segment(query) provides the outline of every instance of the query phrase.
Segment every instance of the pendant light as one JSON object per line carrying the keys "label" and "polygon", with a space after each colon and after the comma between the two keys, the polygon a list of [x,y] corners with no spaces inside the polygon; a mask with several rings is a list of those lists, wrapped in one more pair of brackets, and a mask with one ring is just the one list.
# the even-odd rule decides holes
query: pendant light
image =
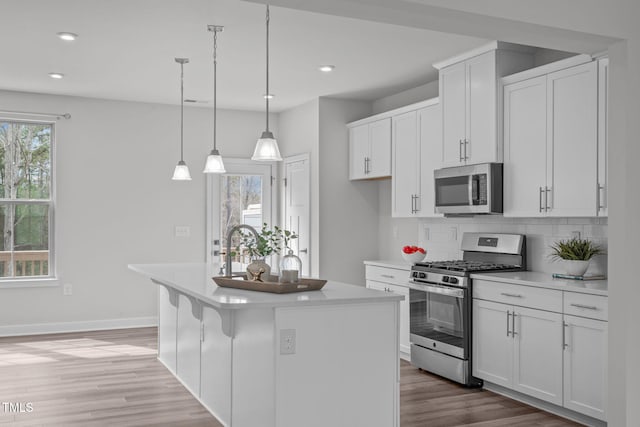
{"label": "pendant light", "polygon": [[226,172],[222,158],[217,148],[216,141],[216,137],[217,127],[216,122],[217,100],[217,37],[218,33],[223,31],[224,26],[209,25],[207,30],[214,33],[214,45],[213,53],[214,75],[214,93],[213,100],[214,108],[213,123],[214,127],[213,132],[213,143],[214,141],[213,149],[208,156],[205,164],[204,173],[214,173],[221,174]]}
{"label": "pendant light", "polygon": [[176,166],[173,175],[172,180],[191,180],[189,170],[183,158],[183,138],[184,130],[183,132],[184,112],[184,87],[183,83],[184,77],[184,64],[189,62],[189,58],[175,58],[175,61],[180,64],[181,70],[181,123],[180,130],[181,134],[180,139],[180,160]]}
{"label": "pendant light", "polygon": [[273,134],[269,129],[269,99],[271,95],[269,91],[269,11],[269,5],[266,5],[266,91],[265,95],[266,105],[266,129],[258,140],[255,149],[254,153],[251,159],[257,161],[282,161],[278,146]]}

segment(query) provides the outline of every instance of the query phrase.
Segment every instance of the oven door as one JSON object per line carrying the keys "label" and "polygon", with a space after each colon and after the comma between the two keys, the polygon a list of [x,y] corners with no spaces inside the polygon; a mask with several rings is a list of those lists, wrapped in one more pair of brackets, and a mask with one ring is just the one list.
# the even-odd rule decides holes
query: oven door
{"label": "oven door", "polygon": [[414,344],[463,359],[468,358],[469,343],[468,308],[468,289],[428,283],[410,283],[410,340]]}

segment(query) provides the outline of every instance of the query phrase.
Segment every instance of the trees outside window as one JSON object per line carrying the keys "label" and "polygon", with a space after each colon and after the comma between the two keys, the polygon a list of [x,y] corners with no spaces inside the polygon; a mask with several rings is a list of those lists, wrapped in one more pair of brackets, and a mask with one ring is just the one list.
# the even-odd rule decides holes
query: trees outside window
{"label": "trees outside window", "polygon": [[0,120],[0,280],[14,279],[19,277],[52,276],[52,258],[51,241],[53,204],[52,191],[52,150],[54,139],[54,124]]}

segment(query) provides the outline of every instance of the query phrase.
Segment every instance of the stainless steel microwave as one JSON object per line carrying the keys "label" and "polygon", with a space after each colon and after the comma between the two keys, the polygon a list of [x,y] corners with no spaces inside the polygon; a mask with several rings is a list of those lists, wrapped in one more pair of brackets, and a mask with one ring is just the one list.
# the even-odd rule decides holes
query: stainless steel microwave
{"label": "stainless steel microwave", "polygon": [[447,215],[499,214],[503,212],[503,200],[502,196],[503,180],[503,163],[483,163],[481,164],[459,166],[440,169],[434,171],[435,187],[435,212]]}

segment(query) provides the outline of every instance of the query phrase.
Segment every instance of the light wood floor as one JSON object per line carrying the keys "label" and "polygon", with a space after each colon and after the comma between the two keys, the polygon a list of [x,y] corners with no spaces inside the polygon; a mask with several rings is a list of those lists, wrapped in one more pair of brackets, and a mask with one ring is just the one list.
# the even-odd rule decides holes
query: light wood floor
{"label": "light wood floor", "polygon": [[[156,328],[142,328],[137,329],[5,338],[0,338],[0,427],[27,426],[175,426],[180,427],[221,426],[156,359]],[[401,427],[506,426],[577,426],[571,422],[487,391],[467,389],[454,383],[420,371],[403,361],[401,365]],[[3,402],[19,403],[32,405],[33,412],[11,413]]]}

